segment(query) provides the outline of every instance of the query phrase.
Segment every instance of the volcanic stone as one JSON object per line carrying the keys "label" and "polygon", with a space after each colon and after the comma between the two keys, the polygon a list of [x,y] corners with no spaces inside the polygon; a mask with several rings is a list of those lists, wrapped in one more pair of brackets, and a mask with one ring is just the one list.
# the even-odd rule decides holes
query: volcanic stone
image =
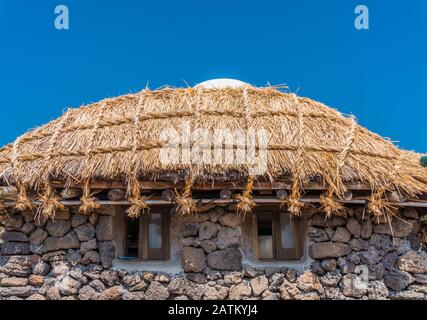
{"label": "volcanic stone", "polygon": [[87,252],[86,252],[81,260],[81,263],[85,265],[90,264],[99,264],[100,262],[100,256],[98,252],[96,251],[89,251]]}
{"label": "volcanic stone", "polygon": [[112,267],[112,263],[115,256],[115,246],[113,241],[99,241],[97,242],[98,250],[100,255],[101,263],[104,268],[110,268]]}
{"label": "volcanic stone", "polygon": [[1,244],[0,245],[0,254],[3,255],[25,255],[30,254],[30,246],[28,243],[18,242],[5,242]]}
{"label": "volcanic stone", "polygon": [[222,250],[214,251],[208,255],[208,264],[210,268],[221,270],[238,271],[241,269],[242,255],[238,247],[232,247]]}
{"label": "volcanic stone", "polygon": [[98,240],[101,241],[106,241],[113,240],[112,216],[100,216],[96,228],[96,235]]}
{"label": "volcanic stone", "polygon": [[395,291],[400,291],[404,289],[410,284],[414,282],[415,280],[410,274],[404,271],[394,270],[390,270],[384,277],[384,282],[388,288],[389,288]]}
{"label": "volcanic stone", "polygon": [[346,227],[348,230],[354,237],[359,238],[361,234],[361,226],[357,220],[353,218],[348,218],[350,219],[347,219]]}
{"label": "volcanic stone", "polygon": [[253,294],[256,296],[258,296],[262,294],[268,287],[268,279],[263,275],[262,275],[255,278],[251,279],[250,283],[252,288]]}
{"label": "volcanic stone", "polygon": [[13,231],[5,231],[0,235],[0,239],[6,242],[8,241],[15,242],[28,242],[29,240],[28,236],[25,234],[21,232]]}
{"label": "volcanic stone", "polygon": [[181,256],[183,268],[185,272],[200,272],[204,269],[205,265],[205,255],[203,249],[196,248],[190,247],[185,247],[182,249]]}
{"label": "volcanic stone", "polygon": [[42,244],[43,242],[48,236],[47,232],[41,228],[38,228],[31,234],[29,239],[31,244],[36,246]]}
{"label": "volcanic stone", "polygon": [[89,223],[85,223],[75,228],[76,233],[79,240],[82,241],[87,241],[93,239],[95,235],[95,229],[93,225]]}
{"label": "volcanic stone", "polygon": [[229,299],[232,300],[239,300],[247,298],[251,296],[252,291],[250,286],[245,283],[241,283],[237,285],[234,285],[230,288],[229,293]]}
{"label": "volcanic stone", "polygon": [[71,222],[68,220],[54,220],[56,221],[49,220],[46,225],[46,229],[51,236],[58,237],[62,237],[70,230],[71,226]]}
{"label": "volcanic stone", "polygon": [[201,222],[199,229],[199,240],[205,240],[213,238],[217,233],[218,231],[216,224],[213,223],[209,221],[207,221],[202,223]]}
{"label": "volcanic stone", "polygon": [[336,260],[334,259],[326,259],[321,262],[321,264],[322,268],[326,271],[331,271],[336,269],[337,265]]}
{"label": "volcanic stone", "polygon": [[315,243],[310,246],[310,256],[314,259],[320,259],[335,258],[347,255],[351,252],[351,247],[348,245],[343,243],[327,242],[323,242],[321,243]]}
{"label": "volcanic stone", "polygon": [[351,236],[349,232],[346,228],[342,227],[338,227],[333,235],[331,239],[331,241],[337,242],[341,242],[346,243],[349,241]]}
{"label": "volcanic stone", "polygon": [[27,278],[11,277],[7,277],[9,278],[5,278],[1,279],[1,286],[6,287],[22,287],[27,285],[28,284],[28,280]]}
{"label": "volcanic stone", "polygon": [[20,231],[20,230],[24,223],[24,219],[22,215],[18,214],[8,215],[4,223],[4,228],[7,230],[11,231],[15,230]]}
{"label": "volcanic stone", "polygon": [[224,249],[228,247],[235,246],[239,246],[241,237],[240,231],[234,228],[219,226],[219,231],[217,235],[216,245],[218,249]]}
{"label": "volcanic stone", "polygon": [[78,249],[80,246],[80,242],[77,237],[76,232],[72,231],[65,236],[60,238],[56,237],[51,237],[47,238],[44,242],[44,251],[47,252],[55,251],[65,249]]}
{"label": "volcanic stone", "polygon": [[169,293],[167,288],[160,284],[159,282],[153,281],[145,293],[145,299],[148,300],[165,300],[169,297]]}
{"label": "volcanic stone", "polygon": [[87,221],[87,216],[85,215],[76,214],[72,216],[71,222],[71,226],[74,228],[75,228],[83,224]]}
{"label": "volcanic stone", "polygon": [[61,294],[66,295],[73,295],[77,294],[81,286],[81,283],[78,281],[69,276],[65,276],[59,284],[59,287],[58,287]]}
{"label": "volcanic stone", "polygon": [[34,224],[30,222],[26,223],[22,226],[22,227],[21,231],[27,235],[30,235],[35,229],[36,228]]}
{"label": "volcanic stone", "polygon": [[395,236],[393,237],[405,237],[409,235],[411,233],[412,229],[412,223],[395,219],[394,219],[391,224],[391,229],[389,224],[380,224],[375,226],[374,228],[374,232],[378,234],[393,235]]}
{"label": "volcanic stone", "polygon": [[361,238],[365,239],[369,239],[372,234],[373,230],[372,222],[368,219],[363,222],[361,230]]}
{"label": "volcanic stone", "polygon": [[224,215],[222,215],[219,220],[219,221],[223,226],[235,228],[241,225],[242,223],[242,217],[234,213],[228,213]]}
{"label": "volcanic stone", "polygon": [[86,241],[81,243],[80,250],[82,254],[86,253],[88,251],[92,250],[96,250],[97,248],[97,243],[96,239],[92,239],[88,241]]}
{"label": "volcanic stone", "polygon": [[183,237],[198,236],[199,224],[195,223],[184,223],[182,233]]}
{"label": "volcanic stone", "polygon": [[427,253],[422,251],[423,252],[410,251],[398,258],[397,262],[397,266],[400,270],[413,273],[418,273],[420,274],[427,273]]}

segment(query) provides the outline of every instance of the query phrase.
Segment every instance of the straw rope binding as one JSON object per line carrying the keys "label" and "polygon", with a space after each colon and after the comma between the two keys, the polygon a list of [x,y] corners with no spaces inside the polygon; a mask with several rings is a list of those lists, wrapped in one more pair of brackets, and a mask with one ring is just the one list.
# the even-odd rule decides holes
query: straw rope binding
{"label": "straw rope binding", "polygon": [[93,210],[100,208],[100,204],[97,202],[95,197],[93,197],[93,193],[91,193],[90,188],[90,181],[88,178],[84,183],[83,190],[83,194],[81,198],[81,202],[82,202],[81,206],[79,208],[79,212],[86,215],[89,215],[95,211]]}
{"label": "straw rope binding", "polygon": [[[90,153],[92,155],[99,155],[111,153],[119,153],[128,152],[134,150],[134,146],[122,146],[120,147],[100,147],[92,149]],[[174,148],[178,145],[164,143],[156,140],[151,141],[146,141],[139,144],[136,150],[139,151],[157,149],[168,147]],[[397,160],[399,156],[387,155],[382,153],[363,150],[349,150],[349,154],[385,159],[388,160]],[[296,145],[285,143],[269,143],[267,146],[267,150],[272,151],[298,151],[298,146]],[[333,147],[323,146],[317,146],[305,145],[304,149],[309,152],[334,153],[338,153],[342,152],[342,149]],[[76,151],[62,151],[54,152],[51,156],[51,158],[65,157],[83,157],[87,156],[87,152],[83,150]],[[17,160],[21,162],[32,162],[45,157],[45,155],[40,153],[34,153],[30,155],[21,155],[17,157]],[[0,160],[0,164],[10,163],[12,161],[8,157]],[[403,161],[406,166],[418,167],[417,165],[411,162]],[[206,146],[200,145],[200,149],[214,148],[212,145]],[[243,146],[235,146],[236,149]],[[254,148],[259,148],[259,145]]]}
{"label": "straw rope binding", "polygon": [[[54,190],[50,183],[49,178],[48,172],[46,172],[43,181],[44,179],[42,194],[39,199],[41,204],[36,213],[36,218],[40,221],[43,219],[53,219],[57,210],[66,208],[60,202],[60,198],[56,195]],[[52,158],[53,151],[60,134],[60,132],[67,120],[68,119],[69,109],[68,109],[65,115],[61,119],[58,124],[54,129],[52,136],[50,137],[48,151],[45,156],[45,161],[47,165]]]}
{"label": "straw rope binding", "polygon": [[196,212],[196,206],[195,201],[191,198],[192,179],[190,174],[185,181],[185,186],[183,190],[182,194],[179,194],[177,190],[175,188],[176,197],[175,202],[177,203],[177,207],[176,211],[182,215],[188,215],[192,213],[192,212]]}
{"label": "straw rope binding", "polygon": [[132,156],[131,169],[132,173],[128,183],[128,193],[129,195],[128,200],[131,206],[126,210],[129,217],[133,219],[138,218],[141,214],[149,211],[149,206],[145,203],[146,198],[141,196],[141,185],[137,178],[138,167],[137,164],[138,140],[139,133],[140,127],[140,121],[141,117],[146,94],[141,94],[138,100],[138,104],[136,110],[134,118],[133,129],[133,143]]}
{"label": "straw rope binding", "polygon": [[15,206],[15,209],[19,211],[31,210],[35,209],[35,207],[32,200],[28,197],[27,192],[27,187],[21,183],[18,183],[18,188],[19,192],[17,198]]}
{"label": "straw rope binding", "polygon": [[[236,194],[234,198],[239,202],[236,206],[236,211],[238,215],[245,217],[246,214],[251,212],[253,207],[256,205],[252,198],[252,195],[254,183],[254,177],[250,174],[247,179],[246,185],[242,194],[237,195]],[[249,99],[248,94],[248,88],[245,86],[242,93],[242,102],[244,110],[245,116],[245,122],[246,130],[250,129],[249,128],[252,117],[252,111],[250,107]]]}
{"label": "straw rope binding", "polygon": [[130,195],[128,198],[129,204],[130,202],[130,207],[126,210],[128,217],[133,219],[137,218],[142,214],[149,211],[149,205],[145,202],[147,198],[146,197],[142,197],[140,193],[141,187],[140,183],[136,178],[132,178],[129,183],[128,192]]}
{"label": "straw rope binding", "polygon": [[[197,207],[195,202],[190,195],[192,194],[191,190],[193,183],[193,174],[192,165],[190,164],[189,172],[185,180],[185,185],[182,193],[180,194],[175,188],[175,201],[177,205],[176,211],[182,215],[188,215],[193,212],[197,212]],[[196,89],[190,89],[190,93],[195,96],[195,101],[193,113],[196,118],[196,123],[200,116],[200,99],[202,90],[200,87]]]}
{"label": "straw rope binding", "polygon": [[368,211],[374,215],[379,222],[380,217],[385,217],[390,227],[391,233],[394,239],[393,229],[391,223],[393,217],[396,217],[394,211],[396,207],[389,204],[387,199],[385,195],[387,191],[391,189],[398,173],[400,169],[400,165],[399,162],[396,162],[389,176],[389,181],[375,191],[373,191],[371,196],[368,201]]}
{"label": "straw rope binding", "polygon": [[35,218],[40,221],[48,219],[53,219],[57,210],[62,210],[66,207],[60,202],[60,198],[56,195],[54,190],[48,180],[44,185],[43,193],[40,197],[39,200],[41,203],[40,207],[37,210]]}
{"label": "straw rope binding", "polygon": [[254,180],[252,176],[249,176],[244,190],[242,194],[235,195],[235,199],[239,202],[236,206],[236,210],[238,215],[242,215],[244,217],[246,214],[251,212],[252,210],[256,205],[252,198],[253,187],[254,185]]}
{"label": "straw rope binding", "polygon": [[348,136],[346,140],[343,148],[341,152],[337,157],[337,162],[335,176],[333,182],[331,182],[328,188],[327,194],[320,197],[320,203],[323,208],[325,213],[328,218],[333,214],[340,216],[345,216],[345,212],[343,204],[336,201],[333,194],[337,194],[341,199],[346,189],[346,188],[342,180],[342,170],[346,162],[349,153],[355,141],[356,137],[356,121],[354,117],[350,117],[350,127]]}
{"label": "straw rope binding", "polygon": [[[146,113],[140,117],[140,121],[159,120],[163,120],[176,118],[193,117],[198,113],[202,116],[226,116],[238,118],[245,118],[246,116],[245,112],[233,111],[223,111],[204,109],[200,109],[196,111],[182,111],[160,112],[150,112]],[[283,110],[271,110],[267,111],[254,111],[251,117],[256,118],[280,116],[298,117],[299,113]],[[102,119],[97,126],[100,128],[120,126],[133,123],[135,118],[129,117],[123,117],[125,118],[111,120],[107,119]],[[345,120],[337,116],[333,116],[326,114],[321,114],[314,112],[304,112],[304,117],[316,119],[328,119],[345,123]],[[79,124],[77,125],[72,125],[62,129],[59,133],[62,134],[78,131],[93,130],[93,124]],[[48,132],[39,132],[31,135],[22,137],[22,143],[32,141],[43,139],[52,135]]]}
{"label": "straw rope binding", "polygon": [[[19,211],[23,211],[27,209],[31,210],[35,208],[32,202],[29,198],[27,194],[27,186],[22,183],[18,182],[17,185],[19,191],[15,207],[15,209]],[[12,154],[12,167],[16,173],[18,171],[19,160],[18,155],[18,147],[21,140],[22,135],[21,137],[16,140],[13,145]],[[3,204],[2,207],[4,207]]]}
{"label": "straw rope binding", "polygon": [[[84,179],[83,194],[81,198],[82,205],[79,208],[79,212],[83,214],[89,215],[94,212],[94,210],[100,207],[100,204],[96,202],[96,200],[91,193],[90,188],[90,178],[88,177]],[[87,149],[85,155],[84,167],[88,165],[87,164],[91,159],[93,146],[94,148],[95,141],[99,127],[99,124],[102,119],[104,111],[108,104],[103,104],[100,111],[97,116],[93,125],[92,131]]]}
{"label": "straw rope binding", "polygon": [[[300,187],[300,179],[303,166],[304,156],[304,150],[303,146],[304,142],[304,116],[300,107],[299,109],[298,121],[297,123],[298,125],[296,133],[297,145],[297,154],[296,159],[297,163],[294,165],[293,180],[292,186],[291,193],[287,202],[288,204],[288,212],[294,215],[301,216],[301,209],[306,205],[300,201],[301,196]],[[293,97],[297,106],[299,105],[297,97],[293,93]]]}

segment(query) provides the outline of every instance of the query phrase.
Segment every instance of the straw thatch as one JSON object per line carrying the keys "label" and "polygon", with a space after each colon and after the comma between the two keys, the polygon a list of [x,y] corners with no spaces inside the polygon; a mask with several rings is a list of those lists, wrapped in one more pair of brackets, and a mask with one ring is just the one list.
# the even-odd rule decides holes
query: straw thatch
{"label": "straw thatch", "polygon": [[[35,189],[45,194],[43,204],[49,211],[59,205],[55,196],[46,184],[53,180],[61,180],[68,186],[88,183],[92,180],[120,180],[134,183],[130,188],[132,203],[131,212],[135,214],[145,209],[144,199],[139,196],[139,188],[135,181],[158,179],[182,179],[199,180],[249,178],[251,164],[162,164],[159,160],[160,149],[168,142],[160,140],[160,131],[172,127],[180,134],[183,121],[189,121],[192,132],[199,127],[207,128],[212,132],[217,128],[240,129],[244,131],[250,127],[268,130],[268,152],[266,173],[252,178],[273,180],[285,176],[291,177],[294,182],[288,203],[290,210],[297,214],[303,205],[299,200],[304,181],[313,176],[321,176],[328,191],[323,198],[323,204],[327,213],[341,209],[333,199],[342,195],[346,190],[344,182],[362,182],[369,183],[373,191],[372,199],[381,198],[385,190],[398,188],[412,196],[427,191],[427,170],[420,165],[420,154],[400,150],[390,142],[358,125],[353,117],[347,117],[321,103],[271,88],[257,88],[246,86],[241,88],[219,89],[187,88],[183,89],[167,88],[155,91],[145,90],[138,93],[108,99],[76,109],[70,109],[61,117],[18,138],[15,142],[0,149],[0,177],[4,182],[19,186],[21,196],[20,207],[30,206],[25,200],[25,189]],[[88,189],[85,189],[83,212],[88,213],[96,206]],[[178,198],[188,208],[194,205],[189,202],[189,190],[185,190],[185,194]],[[206,140],[202,137],[192,143],[206,146]],[[251,207],[250,195],[246,195],[247,202],[240,207]]]}

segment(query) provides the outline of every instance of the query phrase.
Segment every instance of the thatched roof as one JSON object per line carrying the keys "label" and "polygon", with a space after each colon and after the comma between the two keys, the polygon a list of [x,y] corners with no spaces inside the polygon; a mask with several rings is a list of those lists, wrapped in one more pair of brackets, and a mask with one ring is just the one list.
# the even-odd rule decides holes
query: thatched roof
{"label": "thatched roof", "polygon": [[0,150],[0,177],[5,183],[19,184],[38,189],[47,181],[54,179],[63,181],[70,185],[94,179],[128,181],[132,176],[142,180],[160,178],[183,179],[189,174],[194,180],[247,178],[251,164],[162,164],[159,160],[160,149],[167,143],[159,138],[162,129],[173,128],[180,133],[183,121],[189,121],[192,131],[198,127],[208,128],[212,133],[215,128],[244,129],[249,127],[266,129],[269,135],[267,170],[260,178],[274,180],[284,176],[293,177],[298,184],[309,177],[320,176],[332,193],[339,194],[346,190],[342,182],[355,181],[369,183],[373,190],[392,188],[398,188],[412,195],[427,191],[427,170],[421,166],[419,154],[398,149],[394,144],[358,125],[353,117],[346,117],[337,111],[311,99],[281,92],[275,88],[256,88],[248,86],[239,88],[211,89],[195,88],[150,90],[103,100],[77,109],[70,109],[59,118],[41,127],[28,132]]}

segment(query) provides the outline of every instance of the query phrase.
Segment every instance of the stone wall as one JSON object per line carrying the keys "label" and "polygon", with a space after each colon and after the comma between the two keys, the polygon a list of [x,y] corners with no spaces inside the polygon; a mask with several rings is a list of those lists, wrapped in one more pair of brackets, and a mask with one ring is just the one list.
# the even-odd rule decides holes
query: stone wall
{"label": "stone wall", "polygon": [[107,207],[89,216],[79,215],[74,207],[60,212],[53,221],[42,222],[34,221],[32,213],[10,214],[2,221],[4,228],[0,253],[0,299],[36,299],[40,300],[75,299],[129,300],[140,299],[403,299],[427,299],[427,253],[420,248],[419,233],[420,224],[418,214],[414,209],[404,209],[401,213],[406,222],[397,219],[393,221],[394,242],[388,223],[363,216],[363,208],[348,209],[349,219],[337,217],[326,220],[323,214],[314,212],[307,216],[306,263],[297,269],[286,263],[267,267],[261,264],[249,264],[245,258],[245,251],[242,247],[244,234],[240,218],[232,213],[233,208],[208,207],[197,215],[181,219],[181,264],[185,272],[178,274],[145,271],[143,262],[140,271],[115,270],[112,266],[115,253],[113,221]]}

